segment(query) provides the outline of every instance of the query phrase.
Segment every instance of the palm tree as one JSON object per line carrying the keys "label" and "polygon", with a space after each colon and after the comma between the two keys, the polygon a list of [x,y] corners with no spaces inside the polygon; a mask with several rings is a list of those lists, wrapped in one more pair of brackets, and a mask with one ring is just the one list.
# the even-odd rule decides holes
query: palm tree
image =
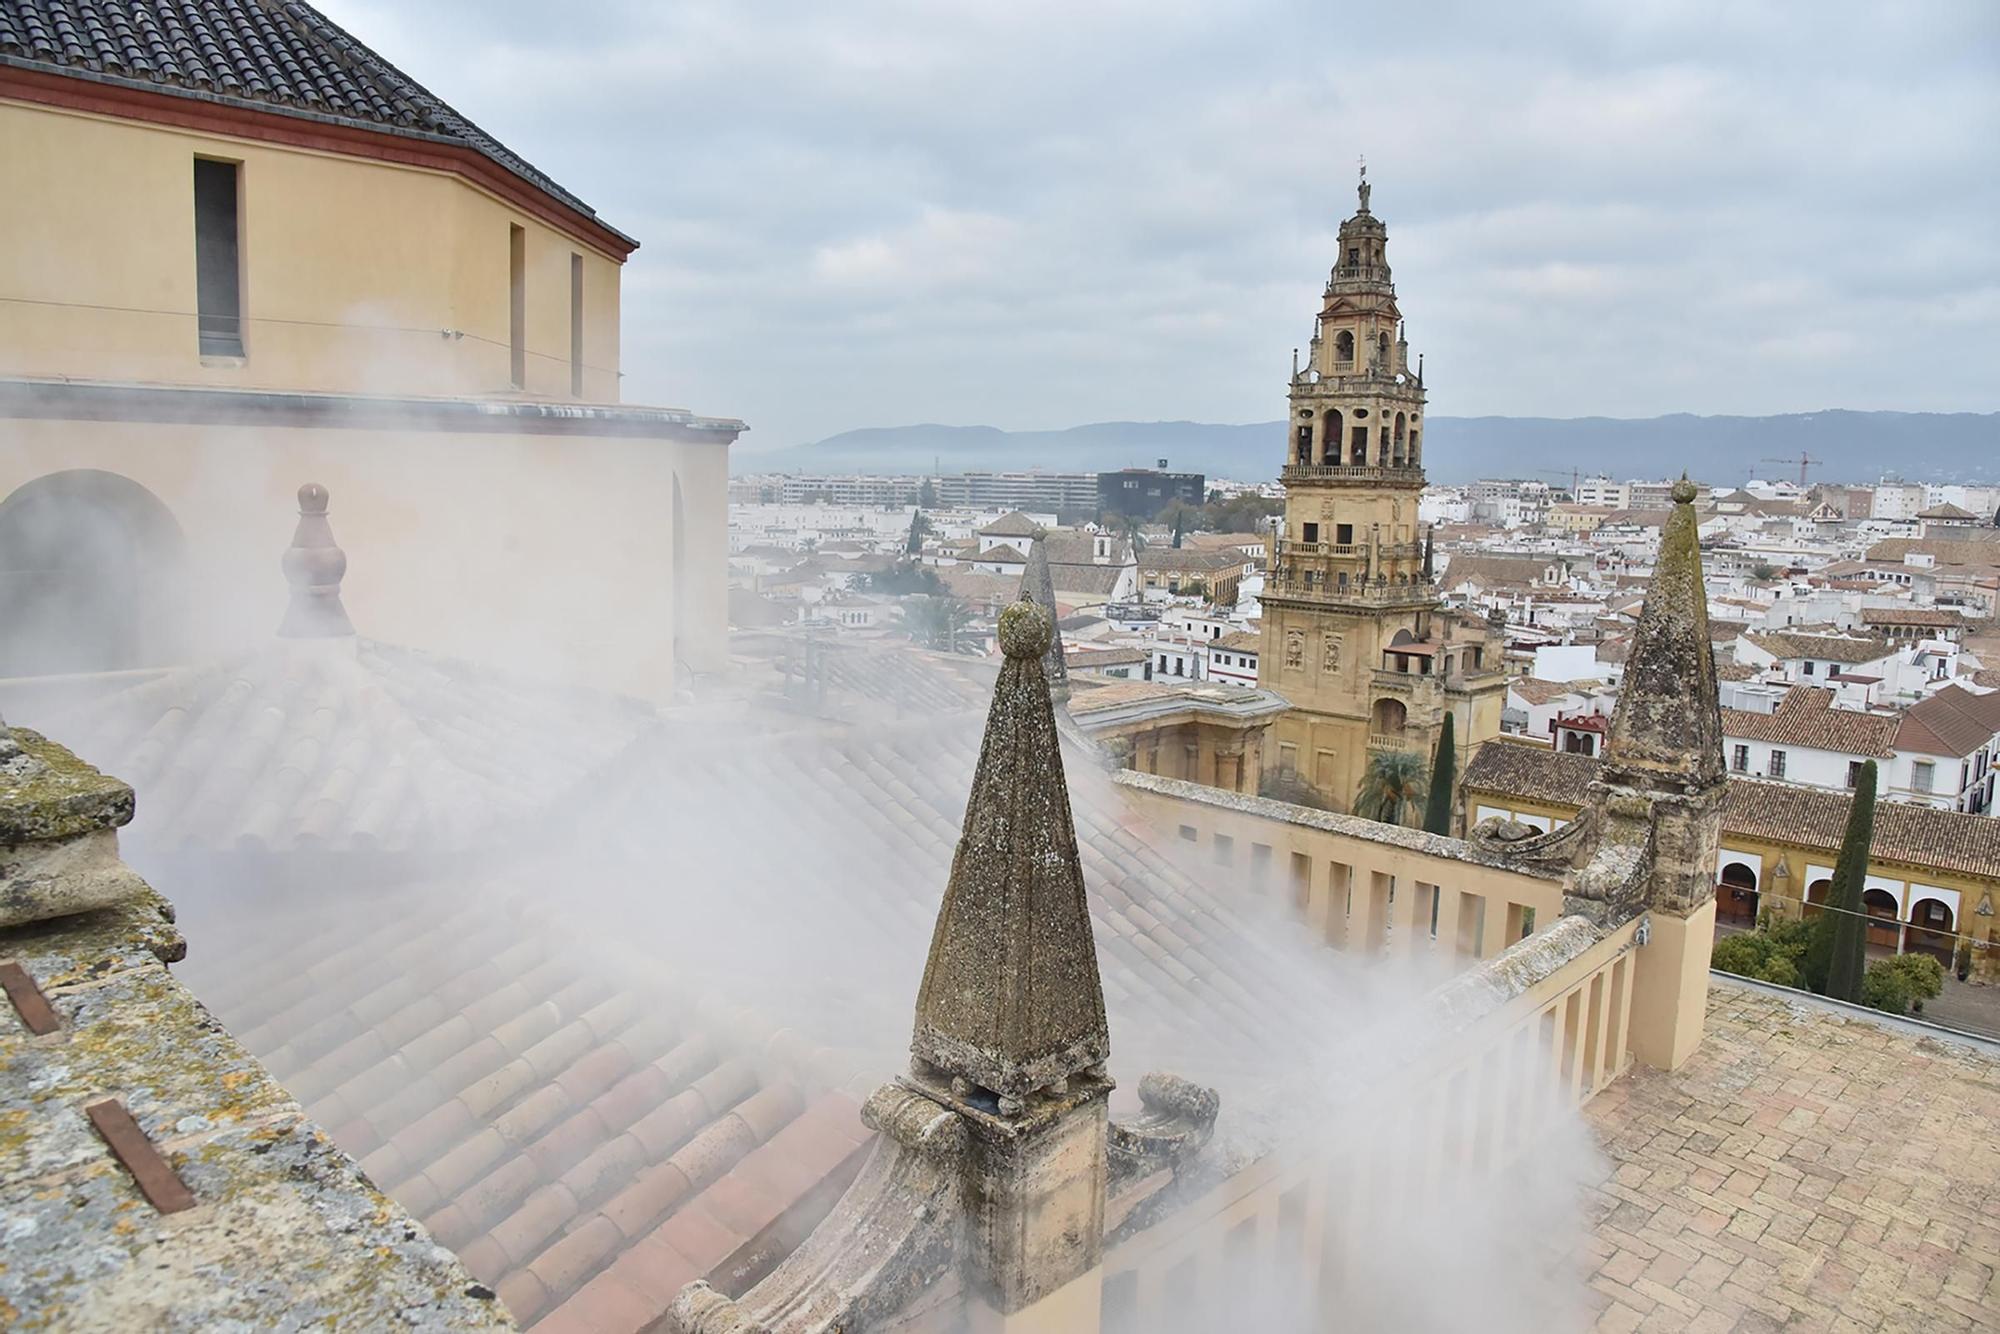
{"label": "palm tree", "polygon": [[1411,824],[1424,810],[1428,789],[1428,769],[1423,757],[1414,751],[1392,750],[1372,753],[1364,773],[1354,807],[1353,814],[1382,822],[1401,825]]}
{"label": "palm tree", "polygon": [[914,641],[927,648],[950,652],[961,651],[960,638],[972,619],[971,609],[960,599],[946,595],[920,595],[907,598],[898,610],[903,630]]}

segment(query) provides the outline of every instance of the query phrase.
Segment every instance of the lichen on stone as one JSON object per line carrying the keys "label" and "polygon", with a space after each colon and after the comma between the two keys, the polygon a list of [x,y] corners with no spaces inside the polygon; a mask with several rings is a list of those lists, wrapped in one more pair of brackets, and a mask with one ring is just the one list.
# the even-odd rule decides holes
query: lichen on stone
{"label": "lichen on stone", "polygon": [[119,827],[131,821],[135,798],[129,785],[99,772],[64,748],[30,730],[14,728],[11,737],[20,754],[0,769],[0,845],[55,841],[99,830]]}

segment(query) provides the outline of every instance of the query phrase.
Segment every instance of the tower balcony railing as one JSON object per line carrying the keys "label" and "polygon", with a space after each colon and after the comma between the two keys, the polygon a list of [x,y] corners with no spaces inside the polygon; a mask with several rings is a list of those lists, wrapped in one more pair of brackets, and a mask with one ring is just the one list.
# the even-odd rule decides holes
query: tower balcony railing
{"label": "tower balcony railing", "polygon": [[1367,745],[1369,750],[1375,752],[1416,752],[1422,749],[1419,738],[1408,733],[1390,734],[1372,733],[1368,736]]}
{"label": "tower balcony railing", "polygon": [[[1276,554],[1280,560],[1297,557],[1333,557],[1353,559],[1364,558],[1370,549],[1366,543],[1334,543],[1285,539],[1277,539]],[[1422,543],[1413,541],[1401,543],[1384,543],[1377,548],[1378,556],[1383,560],[1420,559],[1422,552]]]}
{"label": "tower balcony railing", "polygon": [[1372,681],[1375,689],[1403,694],[1414,695],[1442,685],[1443,677],[1432,673],[1417,671],[1400,671],[1379,667],[1372,670]]}
{"label": "tower balcony railing", "polygon": [[1336,578],[1324,578],[1319,570],[1280,567],[1267,578],[1266,593],[1270,597],[1301,599],[1327,605],[1372,609],[1428,608],[1438,605],[1439,596],[1434,585],[1421,580],[1408,583],[1363,583],[1357,578],[1342,586]]}
{"label": "tower balcony railing", "polygon": [[1425,482],[1421,463],[1399,465],[1359,464],[1308,464],[1288,463],[1281,468],[1281,481],[1287,484],[1302,483],[1396,483],[1420,486]]}
{"label": "tower balcony railing", "polygon": [[1356,265],[1340,265],[1333,268],[1332,276],[1335,281],[1366,281],[1387,282],[1391,281],[1391,271],[1388,265],[1360,264]]}

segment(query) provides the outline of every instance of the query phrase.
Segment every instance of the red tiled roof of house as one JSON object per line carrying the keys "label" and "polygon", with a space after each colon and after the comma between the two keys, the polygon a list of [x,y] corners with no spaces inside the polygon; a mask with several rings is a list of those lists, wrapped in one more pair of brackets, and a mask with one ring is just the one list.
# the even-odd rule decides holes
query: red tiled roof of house
{"label": "red tiled roof of house", "polygon": [[1531,705],[1545,705],[1579,692],[1576,685],[1566,682],[1558,682],[1532,677],[1517,677],[1509,682],[1509,689]]}
{"label": "red tiled roof of house", "polygon": [[2000,693],[1977,694],[1953,683],[1906,710],[1895,738],[1896,749],[1956,758],[1972,754],[2000,732]]}
{"label": "red tiled roof of house", "polygon": [[[1880,800],[1876,808],[1871,854],[1877,858],[1994,879],[2000,872],[2000,819],[1937,809],[1913,803]],[[1821,852],[1832,862],[1843,838],[1851,797],[1843,792],[1734,776],[1729,780],[1723,808],[1723,834],[1787,843]],[[1582,806],[1601,760],[1501,738],[1479,747],[1461,780],[1469,791],[1575,808]]]}
{"label": "red tiled roof of house", "polygon": [[1895,745],[1899,720],[1894,716],[1834,708],[1835,691],[1820,687],[1795,686],[1787,691],[1772,714],[1726,708],[1722,710],[1724,736],[1879,758],[1889,757]]}
{"label": "red tiled roof of house", "polygon": [[1961,627],[1966,623],[1962,612],[1952,608],[1922,607],[1869,607],[1861,609],[1860,618],[1865,626],[1900,626]]}

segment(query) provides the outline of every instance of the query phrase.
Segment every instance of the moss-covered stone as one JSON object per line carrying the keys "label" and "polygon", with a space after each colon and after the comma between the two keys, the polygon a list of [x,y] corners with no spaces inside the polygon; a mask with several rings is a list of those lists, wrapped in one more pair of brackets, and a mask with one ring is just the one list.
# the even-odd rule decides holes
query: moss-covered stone
{"label": "moss-covered stone", "polygon": [[134,793],[128,784],[99,772],[64,748],[32,731],[14,728],[12,736],[22,755],[0,768],[0,845],[58,841],[127,824],[134,814]]}

